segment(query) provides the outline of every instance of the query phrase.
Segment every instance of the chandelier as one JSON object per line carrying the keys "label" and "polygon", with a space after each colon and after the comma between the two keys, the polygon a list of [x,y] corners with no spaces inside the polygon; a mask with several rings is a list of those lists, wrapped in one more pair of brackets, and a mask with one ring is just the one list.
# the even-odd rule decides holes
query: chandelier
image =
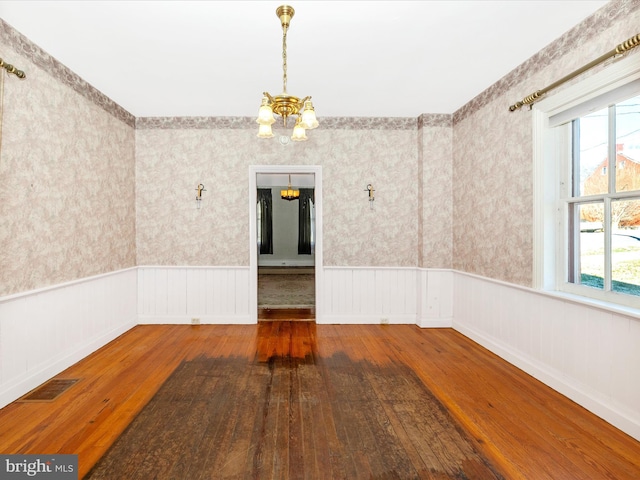
{"label": "chandelier", "polygon": [[284,4],[276,9],[276,13],[280,20],[283,32],[282,48],[283,68],[283,92],[275,97],[264,91],[257,121],[259,125],[258,138],[270,138],[274,136],[271,126],[275,121],[274,114],[283,117],[283,127],[287,127],[287,117],[292,116],[297,116],[292,135],[290,140],[297,141],[307,141],[306,131],[318,127],[318,123],[310,95],[301,99],[287,93],[287,59],[286,48],[287,31],[291,20],[295,13],[293,8]]}
{"label": "chandelier", "polygon": [[292,189],[291,182],[291,175],[289,175],[289,179],[288,188],[286,189],[281,190],[281,198],[287,200],[291,201],[294,200],[299,199],[300,193],[300,192],[301,191]]}

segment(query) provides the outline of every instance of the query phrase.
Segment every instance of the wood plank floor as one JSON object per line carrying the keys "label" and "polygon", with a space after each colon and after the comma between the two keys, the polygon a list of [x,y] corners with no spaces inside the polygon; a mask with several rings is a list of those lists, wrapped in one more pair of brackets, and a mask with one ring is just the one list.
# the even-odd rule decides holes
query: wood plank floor
{"label": "wood plank floor", "polygon": [[[81,378],[53,402],[13,403],[0,410],[0,453],[75,453],[79,455],[80,477],[84,476],[104,454],[182,361],[204,356],[210,358],[237,358],[261,363],[275,356],[303,359],[308,356],[325,359],[344,355],[354,362],[365,360],[381,367],[398,364],[405,364],[446,407],[485,455],[497,466],[507,479],[640,479],[640,443],[585,410],[451,329],[422,329],[407,325],[381,326],[316,325],[312,322],[275,322],[243,326],[180,326],[174,325],[138,326],[61,374],[56,378]],[[320,409],[314,412],[323,421]],[[289,478],[286,474],[272,478]]]}
{"label": "wood plank floor", "polygon": [[315,308],[258,308],[258,321],[283,321],[281,320],[290,321],[315,321]]}

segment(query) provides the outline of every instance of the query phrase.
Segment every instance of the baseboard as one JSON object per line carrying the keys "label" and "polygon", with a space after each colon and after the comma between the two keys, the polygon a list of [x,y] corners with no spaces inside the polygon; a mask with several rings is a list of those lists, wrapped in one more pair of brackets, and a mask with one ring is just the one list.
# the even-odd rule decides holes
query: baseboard
{"label": "baseboard", "polygon": [[169,315],[160,316],[148,315],[138,315],[138,324],[157,325],[165,324],[186,325],[237,325],[254,324],[257,322],[252,319],[250,315],[202,315],[191,317],[180,315],[169,316]]}
{"label": "baseboard", "polygon": [[422,328],[453,328],[453,317],[439,318],[422,317],[418,319],[417,325]]}
{"label": "baseboard", "polygon": [[617,409],[612,406],[610,399],[600,398],[597,393],[589,391],[577,383],[573,382],[560,372],[555,371],[536,361],[521,355],[517,351],[502,343],[474,329],[454,321],[453,328],[464,335],[545,384],[579,404],[593,413],[634,438],[640,441],[640,419],[634,418],[632,413],[628,414],[621,409]]}
{"label": "baseboard", "polygon": [[320,321],[316,322],[320,324],[336,324],[359,325],[383,325],[416,324],[416,317],[412,313],[407,315],[391,315],[387,316],[383,315],[323,315]]}
{"label": "baseboard", "polygon": [[53,359],[52,363],[48,364],[39,370],[24,378],[20,378],[17,382],[4,388],[0,395],[0,408],[1,408],[16,400],[53,377],[54,377],[81,360],[126,332],[137,325],[136,319],[131,319],[130,321],[108,332],[80,347],[76,350],[58,359]]}
{"label": "baseboard", "polygon": [[423,318],[417,321],[415,315],[408,315],[375,316],[363,315],[325,315],[316,323],[323,324],[345,324],[356,325],[360,324],[364,325],[387,324],[391,325],[412,324],[418,325],[421,328],[453,328],[453,318]]}

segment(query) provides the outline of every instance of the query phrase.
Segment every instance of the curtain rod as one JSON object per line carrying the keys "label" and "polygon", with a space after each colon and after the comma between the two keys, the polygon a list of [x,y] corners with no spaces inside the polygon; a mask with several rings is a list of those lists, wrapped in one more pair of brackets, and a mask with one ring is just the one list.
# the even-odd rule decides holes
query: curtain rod
{"label": "curtain rod", "polygon": [[26,76],[24,72],[18,69],[14,66],[6,63],[0,58],[0,67],[6,69],[8,73],[12,73],[16,75],[19,78],[24,79]]}
{"label": "curtain rod", "polygon": [[594,60],[568,75],[553,83],[542,90],[538,90],[527,96],[522,100],[510,106],[509,110],[513,112],[525,105],[531,105],[543,95],[549,91],[572,79],[608,59],[623,54],[632,49],[640,45],[640,34],[639,33],[618,45],[612,50]]}

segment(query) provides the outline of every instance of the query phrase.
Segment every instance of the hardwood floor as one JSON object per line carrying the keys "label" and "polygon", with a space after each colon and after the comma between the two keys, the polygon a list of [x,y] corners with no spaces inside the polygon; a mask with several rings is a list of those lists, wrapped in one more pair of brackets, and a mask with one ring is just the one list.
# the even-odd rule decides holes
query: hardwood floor
{"label": "hardwood floor", "polygon": [[382,367],[402,364],[409,368],[442,403],[474,441],[477,448],[489,458],[508,479],[640,479],[640,443],[585,410],[451,329],[422,329],[407,325],[382,326],[374,325],[316,325],[312,322],[274,321],[245,326],[208,326],[147,325],[136,327],[56,377],[81,379],[53,402],[33,403],[15,402],[0,410],[0,453],[75,453],[79,455],[80,477],[86,475],[183,360],[192,360],[198,357],[246,359],[251,362],[264,362],[273,357],[329,359],[342,354],[353,362],[364,361]]}
{"label": "hardwood floor", "polygon": [[311,321],[315,320],[315,308],[258,308],[258,321]]}

